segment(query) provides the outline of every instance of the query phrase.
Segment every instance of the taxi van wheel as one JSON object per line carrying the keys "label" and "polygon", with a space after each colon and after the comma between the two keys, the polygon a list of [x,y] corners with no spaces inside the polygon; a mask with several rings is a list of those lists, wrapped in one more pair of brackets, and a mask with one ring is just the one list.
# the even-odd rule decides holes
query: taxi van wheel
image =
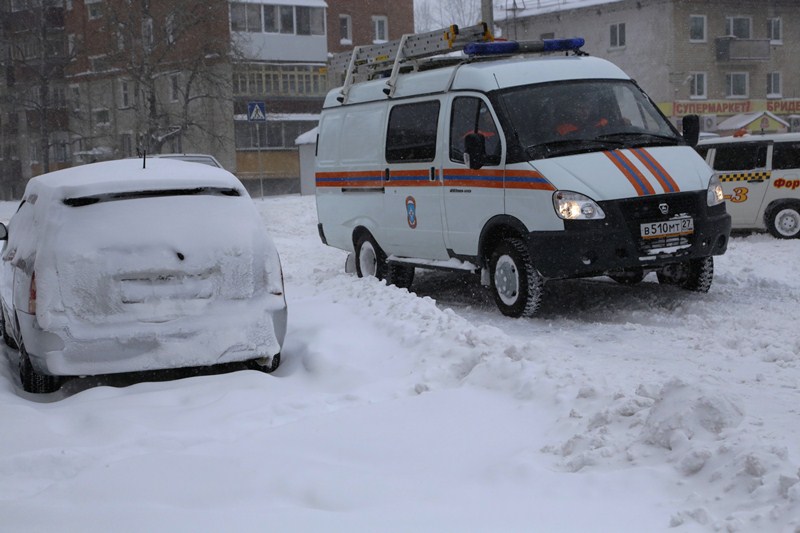
{"label": "taxi van wheel", "polygon": [[30,393],[41,394],[51,393],[60,389],[62,379],[58,376],[48,375],[37,372],[33,367],[28,354],[23,344],[20,344],[19,351],[19,371],[22,386],[25,391]]}
{"label": "taxi van wheel", "polygon": [[634,285],[639,283],[643,281],[645,274],[642,269],[635,269],[637,270],[625,271],[607,275],[611,278],[611,279],[620,284],[627,285]]}
{"label": "taxi van wheel", "polygon": [[409,289],[413,282],[415,272],[415,268],[411,266],[394,263],[389,263],[387,266],[387,272],[386,279],[388,284],[398,286],[396,287]]}
{"label": "taxi van wheel", "polygon": [[516,318],[533,316],[539,307],[543,292],[544,280],[534,266],[525,243],[519,238],[507,238],[500,242],[494,250],[490,259],[490,271],[491,287],[496,304],[502,313],[507,316]]}
{"label": "taxi van wheel", "polygon": [[678,286],[687,290],[698,292],[708,292],[712,283],[714,270],[713,261],[713,256],[703,258],[693,259],[680,263],[666,266],[661,271],[657,272],[658,283]]}
{"label": "taxi van wheel", "polygon": [[356,258],[356,270],[358,277],[375,277],[381,280],[386,278],[388,267],[385,254],[374,240],[372,236],[368,234],[364,234],[358,238],[355,248]]}
{"label": "taxi van wheel", "polygon": [[277,370],[280,365],[281,359],[281,354],[277,353],[271,358],[269,363],[266,363],[266,358],[261,358],[250,360],[247,365],[249,369],[255,370],[269,374]]}
{"label": "taxi van wheel", "polygon": [[779,239],[790,239],[800,237],[800,204],[780,204],[771,210],[768,216],[767,225],[770,234]]}

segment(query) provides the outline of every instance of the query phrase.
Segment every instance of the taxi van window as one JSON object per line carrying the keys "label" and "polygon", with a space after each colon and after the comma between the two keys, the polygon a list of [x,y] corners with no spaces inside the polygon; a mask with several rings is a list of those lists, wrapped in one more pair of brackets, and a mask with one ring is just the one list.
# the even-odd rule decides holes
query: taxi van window
{"label": "taxi van window", "polygon": [[389,118],[386,146],[386,162],[391,163],[418,162],[430,162],[435,158],[437,138],[438,120],[440,105],[439,100],[399,105],[392,108]]}
{"label": "taxi van window", "polygon": [[773,144],[773,160],[772,169],[795,169],[800,168],[800,142],[794,142],[790,143],[786,142],[781,142]]}
{"label": "taxi van window", "polygon": [[767,145],[756,143],[732,143],[717,146],[713,166],[714,170],[722,171],[747,170],[766,167],[766,163]]}
{"label": "taxi van window", "polygon": [[478,133],[484,137],[487,158],[486,165],[499,165],[501,161],[501,146],[498,129],[487,105],[481,99],[472,97],[460,97],[453,100],[450,133],[450,159],[455,162],[463,163],[463,159],[465,148],[465,137],[471,133]]}

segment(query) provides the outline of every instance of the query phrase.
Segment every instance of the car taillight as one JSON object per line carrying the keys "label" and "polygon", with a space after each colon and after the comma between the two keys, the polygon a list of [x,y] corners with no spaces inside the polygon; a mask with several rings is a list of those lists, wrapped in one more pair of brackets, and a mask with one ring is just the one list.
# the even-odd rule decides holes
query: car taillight
{"label": "car taillight", "polygon": [[37,291],[36,286],[35,271],[31,277],[29,292],[28,311],[29,314],[36,314],[36,305]]}

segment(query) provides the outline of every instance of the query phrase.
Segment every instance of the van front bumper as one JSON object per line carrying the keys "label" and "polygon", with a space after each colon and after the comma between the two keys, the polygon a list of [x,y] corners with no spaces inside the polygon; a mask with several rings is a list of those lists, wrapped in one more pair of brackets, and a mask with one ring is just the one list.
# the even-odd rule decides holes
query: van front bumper
{"label": "van front bumper", "polygon": [[[552,232],[530,232],[527,238],[529,250],[535,266],[545,279],[561,279],[596,276],[633,270],[657,270],[668,264],[674,264],[688,260],[722,254],[726,251],[731,228],[731,216],[725,212],[724,204],[710,208],[700,204],[696,212],[689,212],[693,219],[694,227],[692,234],[678,238],[664,239],[660,242],[642,239],[640,224],[670,219],[664,216],[659,217],[646,209],[641,209],[632,216],[628,216],[632,210],[620,206],[620,202],[605,202],[600,205],[606,214],[606,219],[591,221],[565,221],[565,230]],[[705,204],[705,191],[701,198]]]}

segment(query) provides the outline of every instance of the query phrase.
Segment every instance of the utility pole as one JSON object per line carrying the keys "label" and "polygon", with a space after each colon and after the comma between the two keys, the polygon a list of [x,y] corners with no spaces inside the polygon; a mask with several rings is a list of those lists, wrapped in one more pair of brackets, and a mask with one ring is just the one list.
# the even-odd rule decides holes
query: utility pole
{"label": "utility pole", "polygon": [[488,28],[491,33],[494,33],[494,26],[493,7],[492,0],[481,0],[481,14],[482,22],[486,23]]}

